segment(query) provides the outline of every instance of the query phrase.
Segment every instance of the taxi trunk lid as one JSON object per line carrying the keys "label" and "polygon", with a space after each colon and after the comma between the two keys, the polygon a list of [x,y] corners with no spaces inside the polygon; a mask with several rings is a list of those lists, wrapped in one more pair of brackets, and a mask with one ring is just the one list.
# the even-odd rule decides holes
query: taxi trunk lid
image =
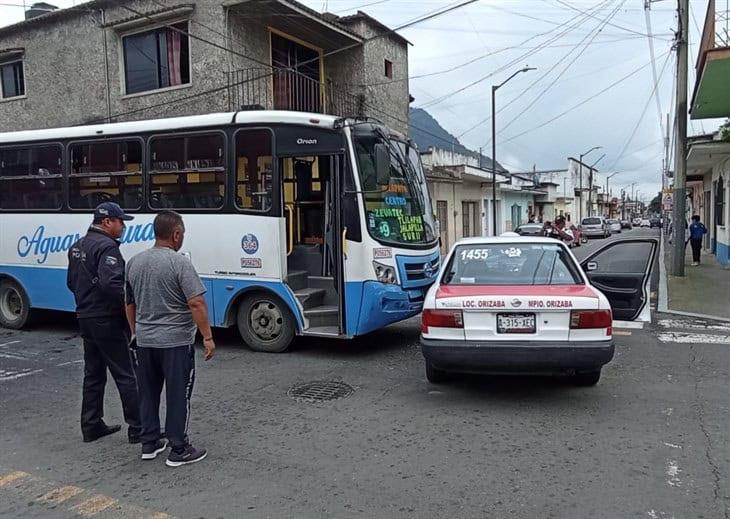
{"label": "taxi trunk lid", "polygon": [[598,296],[587,285],[541,285],[519,286],[441,286],[436,295],[436,309],[461,309],[463,313],[463,325],[465,340],[512,342],[529,341],[569,341],[571,312],[575,310],[597,310],[600,304]]}

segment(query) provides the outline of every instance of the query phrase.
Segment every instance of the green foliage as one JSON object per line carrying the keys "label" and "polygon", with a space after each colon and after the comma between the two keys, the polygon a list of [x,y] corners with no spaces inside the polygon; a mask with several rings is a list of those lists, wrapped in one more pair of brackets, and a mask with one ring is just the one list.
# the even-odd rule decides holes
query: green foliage
{"label": "green foliage", "polygon": [[719,131],[721,139],[722,140],[726,142],[730,142],[730,119],[728,119],[721,127],[720,125]]}

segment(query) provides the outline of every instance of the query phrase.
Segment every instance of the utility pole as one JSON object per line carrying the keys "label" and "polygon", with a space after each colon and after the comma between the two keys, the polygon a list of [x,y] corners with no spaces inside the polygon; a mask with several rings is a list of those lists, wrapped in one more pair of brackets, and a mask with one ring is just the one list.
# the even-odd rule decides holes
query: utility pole
{"label": "utility pole", "polygon": [[689,0],[678,0],[679,6],[679,29],[677,35],[677,64],[676,101],[677,127],[673,195],[673,250],[671,266],[671,273],[675,276],[684,276],[685,251],[684,226],[686,219],[685,209],[686,201],[686,156],[687,122],[688,40],[688,27]]}
{"label": "utility pole", "polygon": [[[582,222],[583,216],[583,179],[582,175],[583,165],[583,158],[593,151],[602,148],[602,146],[596,146],[581,154],[580,153],[579,160],[579,215],[578,222]],[[590,216],[590,210],[589,213]]]}

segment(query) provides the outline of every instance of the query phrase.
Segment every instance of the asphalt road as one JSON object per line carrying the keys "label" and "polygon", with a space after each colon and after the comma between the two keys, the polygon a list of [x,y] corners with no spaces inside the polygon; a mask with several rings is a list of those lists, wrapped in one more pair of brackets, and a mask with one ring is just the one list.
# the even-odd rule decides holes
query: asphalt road
{"label": "asphalt road", "polygon": [[[465,376],[444,386],[426,383],[418,342],[417,318],[353,341],[300,340],[292,352],[280,355],[257,354],[241,347],[235,333],[217,330],[218,355],[206,364],[199,359],[190,430],[192,443],[209,448],[209,458],[196,465],[174,469],[166,467],[162,458],[147,463],[139,460],[139,448],[125,443],[126,435],[118,434],[88,445],[81,442],[78,421],[82,370],[80,344],[73,318],[50,314],[30,332],[0,331],[0,517],[188,518],[269,517],[449,517],[649,517],[728,517],[730,502],[730,422],[728,418],[730,375],[730,325],[657,316],[647,328],[617,330],[617,355],[595,388],[576,388],[555,379]],[[344,382],[355,389],[349,397],[323,403],[299,402],[286,394],[295,383],[323,380]],[[121,412],[116,389],[107,390],[107,422],[119,424]],[[593,241],[575,251],[581,257],[604,240]]]}

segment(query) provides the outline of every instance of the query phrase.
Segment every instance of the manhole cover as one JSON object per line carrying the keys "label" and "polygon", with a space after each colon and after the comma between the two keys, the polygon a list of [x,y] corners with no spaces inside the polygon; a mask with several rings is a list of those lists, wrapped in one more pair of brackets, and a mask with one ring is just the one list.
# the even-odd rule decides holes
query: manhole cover
{"label": "manhole cover", "polygon": [[294,385],[288,390],[287,394],[296,400],[304,402],[317,402],[328,401],[348,397],[354,392],[354,388],[342,382],[336,381],[313,381]]}

